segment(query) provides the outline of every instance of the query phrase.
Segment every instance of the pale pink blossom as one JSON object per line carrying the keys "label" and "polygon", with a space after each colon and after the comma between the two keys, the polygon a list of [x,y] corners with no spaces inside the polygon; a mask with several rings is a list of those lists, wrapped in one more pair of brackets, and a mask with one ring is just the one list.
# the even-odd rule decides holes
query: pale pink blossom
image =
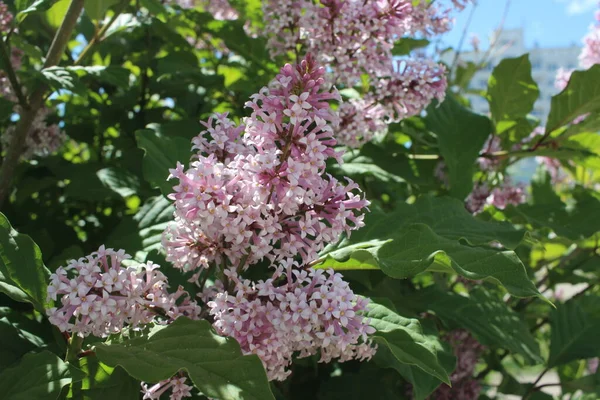
{"label": "pale pink blossom", "polygon": [[239,343],[244,354],[257,354],[262,361],[270,380],[285,380],[290,373],[289,367],[295,353],[301,358],[320,353],[320,362],[329,362],[334,359],[342,362],[354,359],[369,360],[377,349],[368,338],[375,331],[363,316],[368,300],[355,295],[339,273],[320,270],[298,270],[298,265],[284,263],[269,280],[254,283],[240,278],[230,271],[227,276],[235,285],[234,293],[219,292],[208,303],[210,314],[214,316],[214,327],[221,335],[234,337]]}

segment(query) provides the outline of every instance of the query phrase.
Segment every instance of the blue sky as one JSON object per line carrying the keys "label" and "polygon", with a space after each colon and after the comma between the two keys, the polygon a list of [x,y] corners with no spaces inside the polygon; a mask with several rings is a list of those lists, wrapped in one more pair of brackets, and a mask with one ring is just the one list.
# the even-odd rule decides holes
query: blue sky
{"label": "blue sky", "polygon": [[[594,21],[594,13],[598,7],[599,0],[511,0],[507,17],[504,25],[504,29],[523,28],[527,47],[533,47],[536,43],[541,47],[564,47],[575,43],[579,45],[583,36],[588,32],[588,28]],[[475,33],[481,38],[484,49],[491,33],[500,24],[507,0],[479,0],[472,21],[467,31],[471,33]],[[458,44],[473,6],[469,7],[456,17],[455,28],[442,39],[444,43],[454,46]],[[464,49],[468,51],[470,47],[466,39]]]}

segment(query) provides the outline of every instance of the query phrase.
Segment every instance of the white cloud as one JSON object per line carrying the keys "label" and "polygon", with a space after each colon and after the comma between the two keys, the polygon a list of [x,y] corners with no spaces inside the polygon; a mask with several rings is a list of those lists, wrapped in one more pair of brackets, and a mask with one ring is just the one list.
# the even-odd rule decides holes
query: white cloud
{"label": "white cloud", "polygon": [[598,7],[598,0],[556,0],[560,3],[566,3],[566,9],[567,13],[572,15],[577,14],[586,13],[591,11]]}

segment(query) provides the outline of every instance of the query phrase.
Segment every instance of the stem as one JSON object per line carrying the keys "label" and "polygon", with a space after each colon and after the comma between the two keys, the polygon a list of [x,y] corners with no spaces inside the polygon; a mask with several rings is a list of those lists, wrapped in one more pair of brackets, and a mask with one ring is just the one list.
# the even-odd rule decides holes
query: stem
{"label": "stem", "polygon": [[456,53],[450,68],[450,76],[451,76],[456,66],[460,56],[462,49],[463,44],[472,21],[474,13],[478,6],[478,2],[475,2],[469,15],[458,44]]}
{"label": "stem", "polygon": [[72,336],[69,342],[66,355],[65,360],[66,361],[76,366],[79,358],[78,356],[81,352],[81,348],[83,343],[83,337],[81,337],[76,333],[72,335]]}
{"label": "stem", "polygon": [[[24,147],[28,133],[36,116],[44,101],[44,94],[47,89],[47,85],[41,84],[31,95],[28,102],[29,107],[23,110],[16,126],[14,135],[11,140],[8,147],[6,157],[0,169],[0,207],[1,207],[9,192],[14,174]],[[83,8],[84,0],[72,0],[62,23],[54,38],[44,62],[43,69],[57,65],[60,60],[78,20]]]}
{"label": "stem", "polygon": [[17,96],[18,102],[22,109],[30,108],[26,98],[23,93],[15,72],[11,62],[11,58],[9,52],[9,50],[4,40],[0,37],[0,56],[5,67],[6,72],[12,88],[13,93]]}
{"label": "stem", "polygon": [[529,389],[527,391],[523,397],[524,400],[528,399],[534,391],[539,390],[539,387],[536,387],[536,386],[542,378],[550,369],[551,368],[547,367],[541,373],[533,383]]}
{"label": "stem", "polygon": [[82,51],[74,62],[73,65],[80,65],[83,61],[88,55],[94,46],[99,42],[103,40],[103,37],[107,31],[112,25],[128,5],[128,1],[124,1],[114,10],[114,14],[107,24],[102,27],[93,37],[87,45]]}

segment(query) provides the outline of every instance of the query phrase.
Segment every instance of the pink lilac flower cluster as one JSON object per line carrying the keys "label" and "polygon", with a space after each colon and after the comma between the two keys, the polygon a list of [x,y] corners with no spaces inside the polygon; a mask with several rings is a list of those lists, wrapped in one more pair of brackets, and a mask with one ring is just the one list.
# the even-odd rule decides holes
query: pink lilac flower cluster
{"label": "pink lilac flower cluster", "polygon": [[[47,124],[46,119],[51,110],[44,107],[39,111],[34,119],[31,127],[25,141],[25,147],[21,156],[22,160],[29,160],[35,157],[45,157],[57,151],[63,145],[67,137],[57,124]],[[4,149],[8,148],[15,132],[15,126],[13,125],[6,129],[0,140]],[[16,109],[19,110],[18,106]]]}
{"label": "pink lilac flower cluster", "polygon": [[555,87],[560,91],[564,90],[567,86],[571,77],[573,70],[566,69],[564,68],[560,68],[557,72],[555,83]]}
{"label": "pink lilac flower cluster", "polygon": [[385,75],[389,71],[391,62],[391,51],[396,41],[407,35],[421,34],[431,36],[447,32],[451,26],[450,13],[455,9],[461,10],[468,1],[454,1],[452,5],[443,6],[441,1],[434,4],[423,2],[416,3],[409,0],[389,0],[373,1],[351,0],[269,0],[262,3],[265,20],[264,34],[269,38],[268,46],[273,56],[295,51],[300,46],[305,46],[305,51],[319,53],[322,62],[335,64],[338,68],[337,74],[346,82],[350,82],[364,73],[371,75]]}
{"label": "pink lilac flower cluster", "polygon": [[455,9],[461,9],[471,0],[453,1],[451,6],[442,7],[443,2],[414,4],[408,0],[388,0],[367,2],[356,0],[286,0],[263,2],[264,19],[270,22],[263,29],[273,56],[301,50],[318,54],[319,61],[328,67],[330,81],[347,86],[355,86],[366,73],[372,90],[361,101],[353,102],[342,110],[342,117],[346,116],[347,125],[341,124],[335,135],[343,145],[358,147],[378,133],[385,132],[387,124],[418,114],[435,98],[441,101],[444,97],[447,85],[444,66],[423,58],[416,58],[393,63],[392,52],[395,42],[404,36],[418,34],[429,36],[447,31],[450,25],[450,12]]}
{"label": "pink lilac flower cluster", "polygon": [[596,358],[592,358],[588,360],[587,367],[588,371],[592,374],[594,374],[597,372],[599,364],[600,359],[597,356]]}
{"label": "pink lilac flower cluster", "polygon": [[352,148],[357,148],[372,139],[373,137],[384,134],[387,130],[387,124],[385,120],[386,111],[382,105],[372,101],[368,101],[364,99],[353,99],[342,103],[338,109],[340,120],[340,124],[335,130],[337,140],[341,143]]}
{"label": "pink lilac flower cluster", "polygon": [[236,286],[234,294],[220,293],[208,305],[214,318],[214,327],[220,334],[233,337],[239,342],[243,352],[247,354],[256,354],[261,358],[270,380],[284,380],[291,372],[288,368],[292,361],[292,356],[297,353],[300,358],[320,353],[320,362],[329,362],[335,358],[341,362],[353,359],[368,360],[374,355],[376,348],[366,337],[376,331],[362,315],[369,301],[355,295],[339,273],[320,270],[297,270],[290,264],[285,264],[287,272],[281,266],[269,280],[252,283],[247,280],[241,280],[233,273],[228,274]]}
{"label": "pink lilac flower cluster", "polygon": [[10,30],[13,19],[13,15],[9,10],[7,5],[2,1],[0,1],[0,35],[5,34]]}
{"label": "pink lilac flower cluster", "polygon": [[194,158],[187,170],[179,163],[170,175],[180,181],[169,198],[175,200],[175,223],[167,228],[162,238],[168,259],[176,268],[197,273],[213,264],[245,268],[265,258],[273,262],[298,257],[305,263],[313,261],[325,244],[337,241],[342,233],[348,233],[363,226],[363,210],[369,203],[358,194],[358,186],[350,180],[345,185],[325,173],[325,162],[329,157],[340,158],[333,148],[335,143],[332,126],[338,123],[338,116],[330,107],[328,101],[340,98],[337,92],[327,89],[324,79],[325,69],[319,66],[309,56],[294,68],[288,63],[270,84],[262,89],[246,104],[253,113],[238,126],[223,114],[210,119],[205,125],[207,129],[193,140]]}
{"label": "pink lilac flower cluster", "polygon": [[167,0],[167,3],[174,4],[186,9],[202,6],[207,11],[212,14],[215,19],[220,20],[236,20],[240,14],[231,6],[228,0]]}
{"label": "pink lilac flower cluster", "polygon": [[476,183],[472,191],[465,201],[465,205],[468,211],[474,214],[477,214],[484,210],[485,205],[492,205],[497,208],[503,210],[509,205],[517,206],[526,202],[526,198],[525,187],[521,184],[513,184],[509,178],[506,178],[501,184],[491,189],[487,183]]}
{"label": "pink lilac flower cluster", "polygon": [[494,170],[498,168],[500,162],[499,158],[493,156],[493,154],[502,151],[501,140],[499,136],[494,135],[490,135],[484,144],[477,160],[479,167],[482,171],[490,171]]}
{"label": "pink lilac flower cluster", "polygon": [[[519,205],[526,201],[525,187],[521,184],[513,184],[509,177],[504,177],[503,181],[496,185],[491,185],[485,181],[476,182],[471,192],[465,200],[465,206],[469,212],[476,214],[480,213],[487,204],[492,205],[499,209],[504,209],[509,205]],[[500,167],[500,159],[491,155],[502,150],[500,137],[491,135],[486,141],[477,160],[478,165],[480,170],[486,172],[494,172]],[[449,179],[445,163],[441,161],[435,166],[434,175],[444,186],[449,187]]]}
{"label": "pink lilac flower cluster", "polygon": [[453,387],[443,384],[431,395],[431,399],[440,400],[449,400],[453,399],[470,400],[478,399],[481,388],[479,382],[472,377],[477,363],[481,355],[485,349],[476,339],[472,337],[468,331],[460,329],[447,334],[444,339],[450,343],[453,348],[457,361],[456,370],[449,376]]}
{"label": "pink lilac flower cluster", "polygon": [[360,99],[354,99],[342,104],[339,109],[341,120],[339,127],[335,131],[336,137],[340,143],[350,147],[358,147],[369,141],[375,136],[386,132],[388,124],[419,114],[434,98],[441,102],[444,98],[447,81],[445,75],[445,68],[441,65],[429,60],[402,60],[397,62],[395,70],[391,71],[389,76],[380,78],[373,83],[373,91]]}
{"label": "pink lilac flower cluster", "polygon": [[77,260],[71,260],[66,267],[60,267],[51,275],[47,301],[59,301],[60,307],[52,307],[47,310],[49,321],[63,332],[70,332],[84,337],[91,334],[98,337],[105,337],[121,331],[125,326],[136,327],[155,321],[158,314],[165,320],[173,320],[180,316],[185,316],[196,319],[200,312],[198,305],[189,299],[188,294],[180,287],[173,295],[167,291],[168,285],[166,277],[158,270],[159,266],[149,262],[138,269],[133,267],[124,267],[123,262],[131,257],[122,250],[117,251],[101,246],[98,251]]}
{"label": "pink lilac flower cluster", "polygon": [[[536,156],[535,159],[538,164],[543,165],[551,176],[551,180],[553,184],[557,184],[563,182],[567,176],[561,168],[561,162],[557,159],[545,156]],[[525,146],[530,146],[535,143],[540,137],[544,135],[545,131],[545,127],[536,127],[529,136],[523,139],[521,143],[513,146],[513,150],[518,150]]]}
{"label": "pink lilac flower cluster", "polygon": [[[8,10],[8,6],[0,0],[0,36],[9,31],[13,20],[13,14]],[[9,80],[4,70],[0,70],[0,96],[14,102],[17,100],[12,91]],[[10,49],[11,62],[13,69],[17,70],[21,67],[23,51],[13,46]]]}
{"label": "pink lilac flower cluster", "polygon": [[[596,22],[590,26],[589,32],[583,39],[584,46],[579,56],[579,64],[582,69],[587,69],[597,64],[600,64],[600,10],[596,10],[595,17]],[[557,72],[555,80],[555,85],[557,89],[562,90],[566,87],[574,70],[561,68]]]}
{"label": "pink lilac flower cluster", "polygon": [[171,390],[169,398],[171,400],[180,400],[185,397],[193,397],[191,391],[193,387],[185,383],[188,378],[181,376],[175,376],[171,378],[160,382],[149,387],[146,383],[142,382],[142,388],[143,400],[159,400],[163,394],[170,390]]}
{"label": "pink lilac flower cluster", "polygon": [[595,13],[596,23],[590,27],[590,32],[583,38],[584,46],[579,57],[579,63],[582,68],[587,69],[596,64],[600,64],[600,10]]}

